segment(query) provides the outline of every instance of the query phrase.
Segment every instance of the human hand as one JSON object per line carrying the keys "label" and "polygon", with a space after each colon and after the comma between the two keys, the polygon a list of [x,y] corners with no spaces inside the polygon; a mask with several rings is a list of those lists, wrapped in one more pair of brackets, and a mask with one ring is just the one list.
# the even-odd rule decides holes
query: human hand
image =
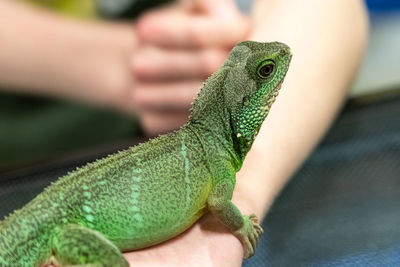
{"label": "human hand", "polygon": [[[144,266],[148,267],[155,266],[163,266],[167,267],[180,266],[191,266],[195,267],[200,266],[204,267],[211,266],[241,266],[243,259],[243,247],[237,238],[210,213],[205,215],[189,229],[180,235],[168,241],[152,247],[132,252],[124,253],[125,258],[127,259],[131,266]],[[244,214],[249,214],[255,212],[260,217],[260,208],[254,204],[259,205],[250,200],[245,190],[248,190],[244,184],[235,189],[233,201]]]}
{"label": "human hand", "polygon": [[137,22],[137,33],[139,41],[139,49],[135,51],[132,66],[135,82],[135,87],[133,91],[133,100],[145,133],[151,135],[176,129],[186,121],[189,113],[190,104],[202,85],[203,81],[220,67],[232,47],[245,38],[249,30],[249,24],[246,18],[239,13],[232,0],[217,1],[205,0],[191,0],[180,2],[178,5],[157,10],[144,14]]}
{"label": "human hand", "polygon": [[243,250],[239,241],[222,225],[211,214],[207,214],[202,218],[191,228],[177,237],[159,245],[137,251],[127,253],[123,254],[131,266],[163,266],[167,267],[178,266],[241,266],[243,254]]}

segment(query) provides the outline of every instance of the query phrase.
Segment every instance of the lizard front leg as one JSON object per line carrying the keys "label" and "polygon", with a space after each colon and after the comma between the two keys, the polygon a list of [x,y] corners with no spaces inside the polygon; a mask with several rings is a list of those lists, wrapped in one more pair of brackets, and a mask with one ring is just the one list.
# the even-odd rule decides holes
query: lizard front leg
{"label": "lizard front leg", "polygon": [[263,232],[263,230],[259,224],[256,215],[242,215],[239,209],[231,202],[234,186],[234,179],[223,179],[214,186],[208,198],[208,208],[216,218],[229,228],[232,233],[240,240],[244,248],[244,258],[248,258],[253,255],[259,237]]}

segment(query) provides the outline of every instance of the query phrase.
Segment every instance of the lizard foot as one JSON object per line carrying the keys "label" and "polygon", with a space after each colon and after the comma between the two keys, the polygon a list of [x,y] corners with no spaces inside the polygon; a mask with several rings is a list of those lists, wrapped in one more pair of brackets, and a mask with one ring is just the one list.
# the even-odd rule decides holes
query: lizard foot
{"label": "lizard foot", "polygon": [[253,256],[257,243],[259,236],[263,233],[263,229],[262,228],[259,224],[256,215],[252,214],[250,215],[245,215],[243,216],[244,222],[243,226],[241,228],[234,232],[234,234],[241,242],[243,246],[244,250],[244,258],[246,259],[252,256]]}

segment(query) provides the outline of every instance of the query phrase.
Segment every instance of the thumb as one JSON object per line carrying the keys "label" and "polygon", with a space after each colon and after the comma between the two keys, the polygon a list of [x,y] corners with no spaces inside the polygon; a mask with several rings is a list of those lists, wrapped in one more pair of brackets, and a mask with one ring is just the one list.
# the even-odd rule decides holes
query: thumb
{"label": "thumb", "polygon": [[233,0],[182,0],[180,1],[185,9],[191,12],[199,13],[204,14],[210,15],[224,19],[228,19],[240,15],[237,7]]}

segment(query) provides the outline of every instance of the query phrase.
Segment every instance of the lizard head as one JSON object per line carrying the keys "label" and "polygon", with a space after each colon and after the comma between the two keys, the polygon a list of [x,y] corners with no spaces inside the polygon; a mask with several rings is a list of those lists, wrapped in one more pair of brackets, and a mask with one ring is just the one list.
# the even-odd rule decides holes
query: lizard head
{"label": "lizard head", "polygon": [[282,43],[275,42],[271,43],[261,43],[248,41],[237,44],[230,53],[228,58],[224,65],[228,70],[226,74],[224,88],[225,102],[231,118],[231,125],[234,136],[243,145],[248,148],[252,144],[278,93],[289,66],[291,58],[291,54],[288,46]]}

